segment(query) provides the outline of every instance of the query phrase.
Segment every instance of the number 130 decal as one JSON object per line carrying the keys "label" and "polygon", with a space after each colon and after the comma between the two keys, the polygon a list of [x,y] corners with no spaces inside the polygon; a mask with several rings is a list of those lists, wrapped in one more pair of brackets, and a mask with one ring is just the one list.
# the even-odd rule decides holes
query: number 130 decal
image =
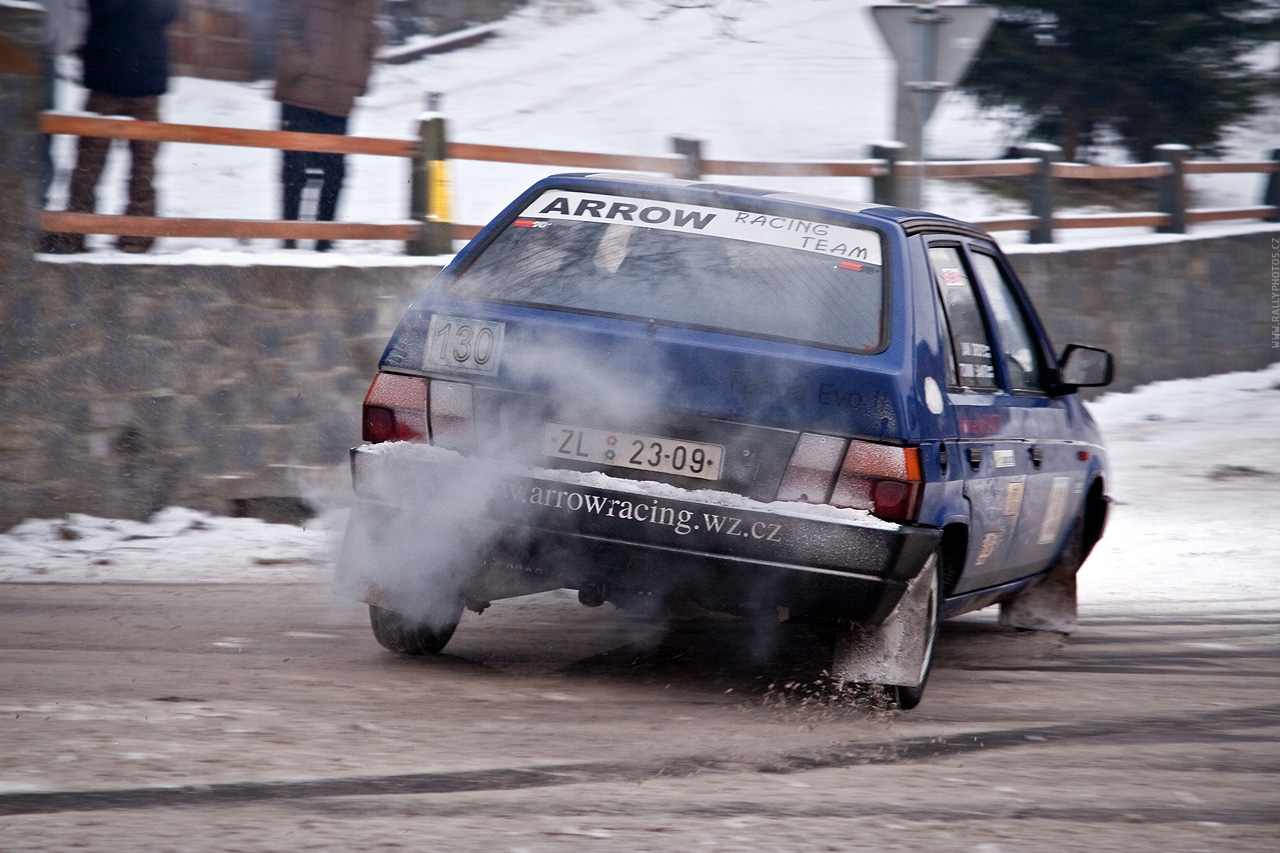
{"label": "number 130 decal", "polygon": [[504,329],[504,323],[438,315],[433,315],[430,321],[423,360],[423,369],[439,368],[489,374],[497,373]]}

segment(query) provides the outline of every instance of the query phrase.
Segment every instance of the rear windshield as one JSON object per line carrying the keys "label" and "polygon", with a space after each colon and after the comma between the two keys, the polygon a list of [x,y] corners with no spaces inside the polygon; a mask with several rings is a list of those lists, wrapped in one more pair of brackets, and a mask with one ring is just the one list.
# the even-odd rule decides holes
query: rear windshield
{"label": "rear windshield", "polygon": [[527,207],[447,288],[456,297],[600,314],[800,342],[853,351],[871,352],[880,349],[884,295],[880,240],[875,231],[757,213],[619,196],[552,190]]}

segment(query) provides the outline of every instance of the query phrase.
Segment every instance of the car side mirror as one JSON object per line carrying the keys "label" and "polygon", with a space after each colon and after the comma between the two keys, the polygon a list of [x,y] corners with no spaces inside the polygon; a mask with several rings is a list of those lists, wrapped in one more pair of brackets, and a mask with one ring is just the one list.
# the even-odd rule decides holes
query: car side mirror
{"label": "car side mirror", "polygon": [[1059,360],[1059,377],[1060,393],[1069,393],[1080,387],[1099,387],[1108,385],[1112,382],[1114,373],[1114,363],[1110,353],[1100,348],[1070,343],[1064,350]]}

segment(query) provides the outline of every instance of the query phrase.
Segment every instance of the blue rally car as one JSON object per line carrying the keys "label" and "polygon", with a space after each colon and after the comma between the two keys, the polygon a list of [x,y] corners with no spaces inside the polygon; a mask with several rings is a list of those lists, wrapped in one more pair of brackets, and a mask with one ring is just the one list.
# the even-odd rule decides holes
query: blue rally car
{"label": "blue rally car", "polygon": [[834,627],[834,674],[845,681],[886,686],[903,708],[920,702],[940,620],[998,603],[1004,625],[1068,632],[1075,627],[1075,573],[1105,527],[1107,462],[1101,438],[1075,391],[1111,381],[1111,358],[1105,351],[1073,344],[1057,355],[1004,256],[986,233],[964,222],[917,211],[710,183],[597,174],[551,176],[528,189],[474,239],[410,307],[388,345],[363,405],[363,445],[351,451],[356,501],[339,564],[338,591],[369,603],[374,636],[386,649],[409,654],[435,654],[448,642],[465,607],[480,611],[492,600],[562,588],[577,589],[581,602],[661,612],[679,604],[754,618],[820,621]]}

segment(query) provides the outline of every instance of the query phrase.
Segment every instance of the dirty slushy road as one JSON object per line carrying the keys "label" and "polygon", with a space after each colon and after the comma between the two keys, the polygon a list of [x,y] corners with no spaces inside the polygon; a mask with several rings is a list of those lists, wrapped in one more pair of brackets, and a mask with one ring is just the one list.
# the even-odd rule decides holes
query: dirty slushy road
{"label": "dirty slushy road", "polygon": [[814,634],[788,625],[776,634],[771,662],[754,659],[748,649],[762,644],[742,622],[690,621],[662,629],[612,608],[584,609],[568,591],[497,604],[481,616],[468,613],[444,656],[432,659],[397,658],[374,644],[361,606],[335,600],[324,585],[0,585],[0,850],[260,851],[313,849],[500,850],[1014,850],[1274,851],[1280,843],[1280,627],[1266,614],[1221,603],[1171,616],[1150,605],[1112,606],[1088,617],[1073,637],[1007,631],[987,611],[947,623],[925,703],[911,713],[893,713],[824,688],[825,650]]}

